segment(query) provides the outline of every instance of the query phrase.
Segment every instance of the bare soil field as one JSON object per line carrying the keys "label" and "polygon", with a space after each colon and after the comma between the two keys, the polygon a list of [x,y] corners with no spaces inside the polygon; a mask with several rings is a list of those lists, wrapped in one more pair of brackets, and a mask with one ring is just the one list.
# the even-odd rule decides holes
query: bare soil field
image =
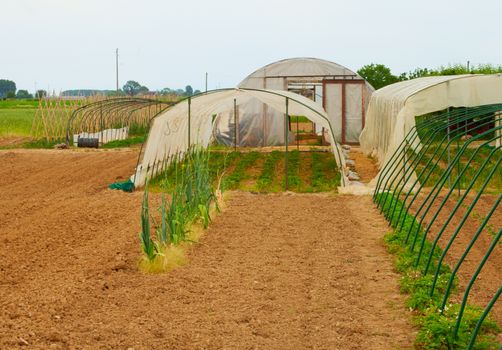
{"label": "bare soil field", "polygon": [[85,152],[65,151],[0,151],[0,241],[0,348],[61,349],[319,349],[392,349],[410,346],[414,338],[410,315],[398,290],[398,276],[393,269],[392,259],[381,242],[388,226],[367,197],[285,194],[261,195],[239,192],[232,193],[226,210],[215,219],[201,241],[190,250],[188,265],[164,274],[147,275],[138,271],[137,264],[140,254],[138,235],[141,191],[130,194],[106,189],[107,185],[132,173],[138,153],[126,150]]}

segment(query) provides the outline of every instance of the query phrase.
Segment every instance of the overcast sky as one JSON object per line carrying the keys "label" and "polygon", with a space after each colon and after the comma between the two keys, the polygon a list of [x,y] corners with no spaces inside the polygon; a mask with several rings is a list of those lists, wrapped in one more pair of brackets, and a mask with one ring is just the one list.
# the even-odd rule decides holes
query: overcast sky
{"label": "overcast sky", "polygon": [[136,80],[151,89],[181,88],[190,83],[195,89],[203,89],[205,72],[209,72],[209,89],[234,86],[248,74],[264,65],[283,58],[307,56],[331,60],[354,70],[372,62],[386,64],[396,74],[419,67],[434,67],[450,63],[464,63],[469,59],[473,64],[486,63],[502,64],[502,0],[342,0],[204,0],[0,0],[0,77],[16,81],[18,89],[33,91],[36,87],[58,91],[75,88],[115,89],[115,47],[120,49],[119,65],[121,86],[128,80]]}

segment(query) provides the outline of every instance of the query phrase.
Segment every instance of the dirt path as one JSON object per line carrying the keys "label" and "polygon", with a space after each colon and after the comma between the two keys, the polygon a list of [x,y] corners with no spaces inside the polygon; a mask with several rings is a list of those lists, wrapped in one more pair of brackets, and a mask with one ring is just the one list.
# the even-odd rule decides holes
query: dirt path
{"label": "dirt path", "polygon": [[10,181],[0,183],[0,348],[16,348],[28,344],[31,349],[65,348],[172,349],[392,349],[411,345],[414,335],[398,287],[399,276],[393,272],[392,259],[383,246],[382,237],[388,228],[367,197],[280,194],[276,195],[258,195],[236,192],[232,194],[227,210],[214,221],[201,243],[191,251],[188,266],[160,275],[144,275],[137,271],[140,193],[127,194],[106,189],[107,184],[131,173],[136,159],[136,152],[17,151],[0,153],[0,177]]}
{"label": "dirt path", "polygon": [[350,150],[349,157],[354,160],[355,164],[355,170],[359,175],[362,183],[368,183],[374,178],[378,175],[378,167],[376,161],[372,159],[365,155],[359,147],[352,146]]}

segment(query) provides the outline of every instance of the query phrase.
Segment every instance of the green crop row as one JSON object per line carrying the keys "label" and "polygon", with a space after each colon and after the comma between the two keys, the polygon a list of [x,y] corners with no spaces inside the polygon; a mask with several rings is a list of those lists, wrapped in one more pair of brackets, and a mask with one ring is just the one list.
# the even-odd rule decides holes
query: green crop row
{"label": "green crop row", "polygon": [[237,189],[242,180],[246,178],[246,169],[247,169],[254,165],[260,156],[260,152],[252,152],[241,154],[241,157],[237,161],[235,168],[229,175],[224,178],[223,183],[223,189]]}
{"label": "green crop row", "polygon": [[[141,246],[144,254],[144,263],[146,270],[155,271],[159,265],[168,266],[166,251],[169,247],[191,240],[188,235],[189,227],[195,223],[200,222],[206,229],[210,221],[210,209],[213,204],[218,210],[218,203],[216,195],[218,189],[214,187],[213,180],[210,174],[209,161],[209,152],[199,147],[194,147],[181,159],[175,159],[163,176],[168,176],[163,180],[167,181],[166,188],[170,189],[167,197],[164,193],[161,198],[161,203],[158,209],[160,216],[160,221],[156,226],[154,235],[151,228],[148,195],[150,190],[146,184],[141,214],[142,229],[140,235]],[[174,183],[170,185],[171,175],[174,175]]]}
{"label": "green crop row", "polygon": [[264,192],[268,191],[271,187],[274,181],[277,165],[283,157],[282,153],[278,151],[274,151],[265,159],[262,170],[257,180],[256,185],[258,192]]}
{"label": "green crop row", "polygon": [[[285,167],[285,152],[275,151],[270,153],[211,150],[209,154],[209,173],[213,182],[221,178],[222,188],[233,190],[247,190],[265,193],[272,193],[284,191],[285,186],[285,179],[284,175]],[[292,150],[288,156],[288,189],[295,192],[319,192],[335,190],[340,183],[340,176],[335,159],[331,153],[325,152],[315,152],[309,153]],[[170,166],[158,176],[150,180],[150,190],[155,191],[171,191],[176,183],[174,167]]]}

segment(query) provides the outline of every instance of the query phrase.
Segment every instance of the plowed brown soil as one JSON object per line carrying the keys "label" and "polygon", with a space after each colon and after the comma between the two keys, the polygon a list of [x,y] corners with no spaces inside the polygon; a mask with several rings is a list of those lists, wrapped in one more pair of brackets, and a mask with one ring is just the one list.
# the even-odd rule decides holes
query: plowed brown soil
{"label": "plowed brown soil", "polygon": [[140,255],[138,239],[141,192],[129,194],[106,189],[106,185],[132,173],[137,154],[130,151],[91,152],[58,151],[16,151],[0,153],[0,298],[0,348],[61,349],[350,349],[392,349],[409,346],[414,337],[398,286],[398,276],[393,271],[392,262],[381,241],[387,225],[367,197],[280,194],[276,195],[255,195],[247,193],[232,193],[226,211],[216,218],[199,244],[190,251],[188,265],[165,274],[145,275],[137,270],[137,260]]}
{"label": "plowed brown soil", "polygon": [[[491,228],[492,232],[485,228],[476,240],[458,271],[459,283],[459,293],[451,297],[454,302],[461,302],[466,287],[485,255],[501,227],[502,207],[498,206],[488,223]],[[467,249],[485,217],[496,201],[498,196],[486,194],[482,196],[469,216],[467,216],[458,234],[445,257],[445,262],[453,268]],[[485,308],[496,293],[502,280],[502,246],[499,242],[484,265],[470,292],[468,302]],[[473,195],[469,195],[464,202],[465,206],[461,206],[455,213],[438,242],[439,247],[445,248],[467,212],[466,208],[472,203]],[[434,240],[455,208],[458,199],[453,196],[445,205],[431,227],[429,239]],[[432,208],[425,218],[423,227],[427,227],[432,217],[437,211],[444,197],[439,196],[432,206]],[[491,312],[491,316],[500,324],[502,324],[502,303],[496,303]],[[498,337],[502,342],[502,332]],[[416,211],[418,203],[414,207]]]}

